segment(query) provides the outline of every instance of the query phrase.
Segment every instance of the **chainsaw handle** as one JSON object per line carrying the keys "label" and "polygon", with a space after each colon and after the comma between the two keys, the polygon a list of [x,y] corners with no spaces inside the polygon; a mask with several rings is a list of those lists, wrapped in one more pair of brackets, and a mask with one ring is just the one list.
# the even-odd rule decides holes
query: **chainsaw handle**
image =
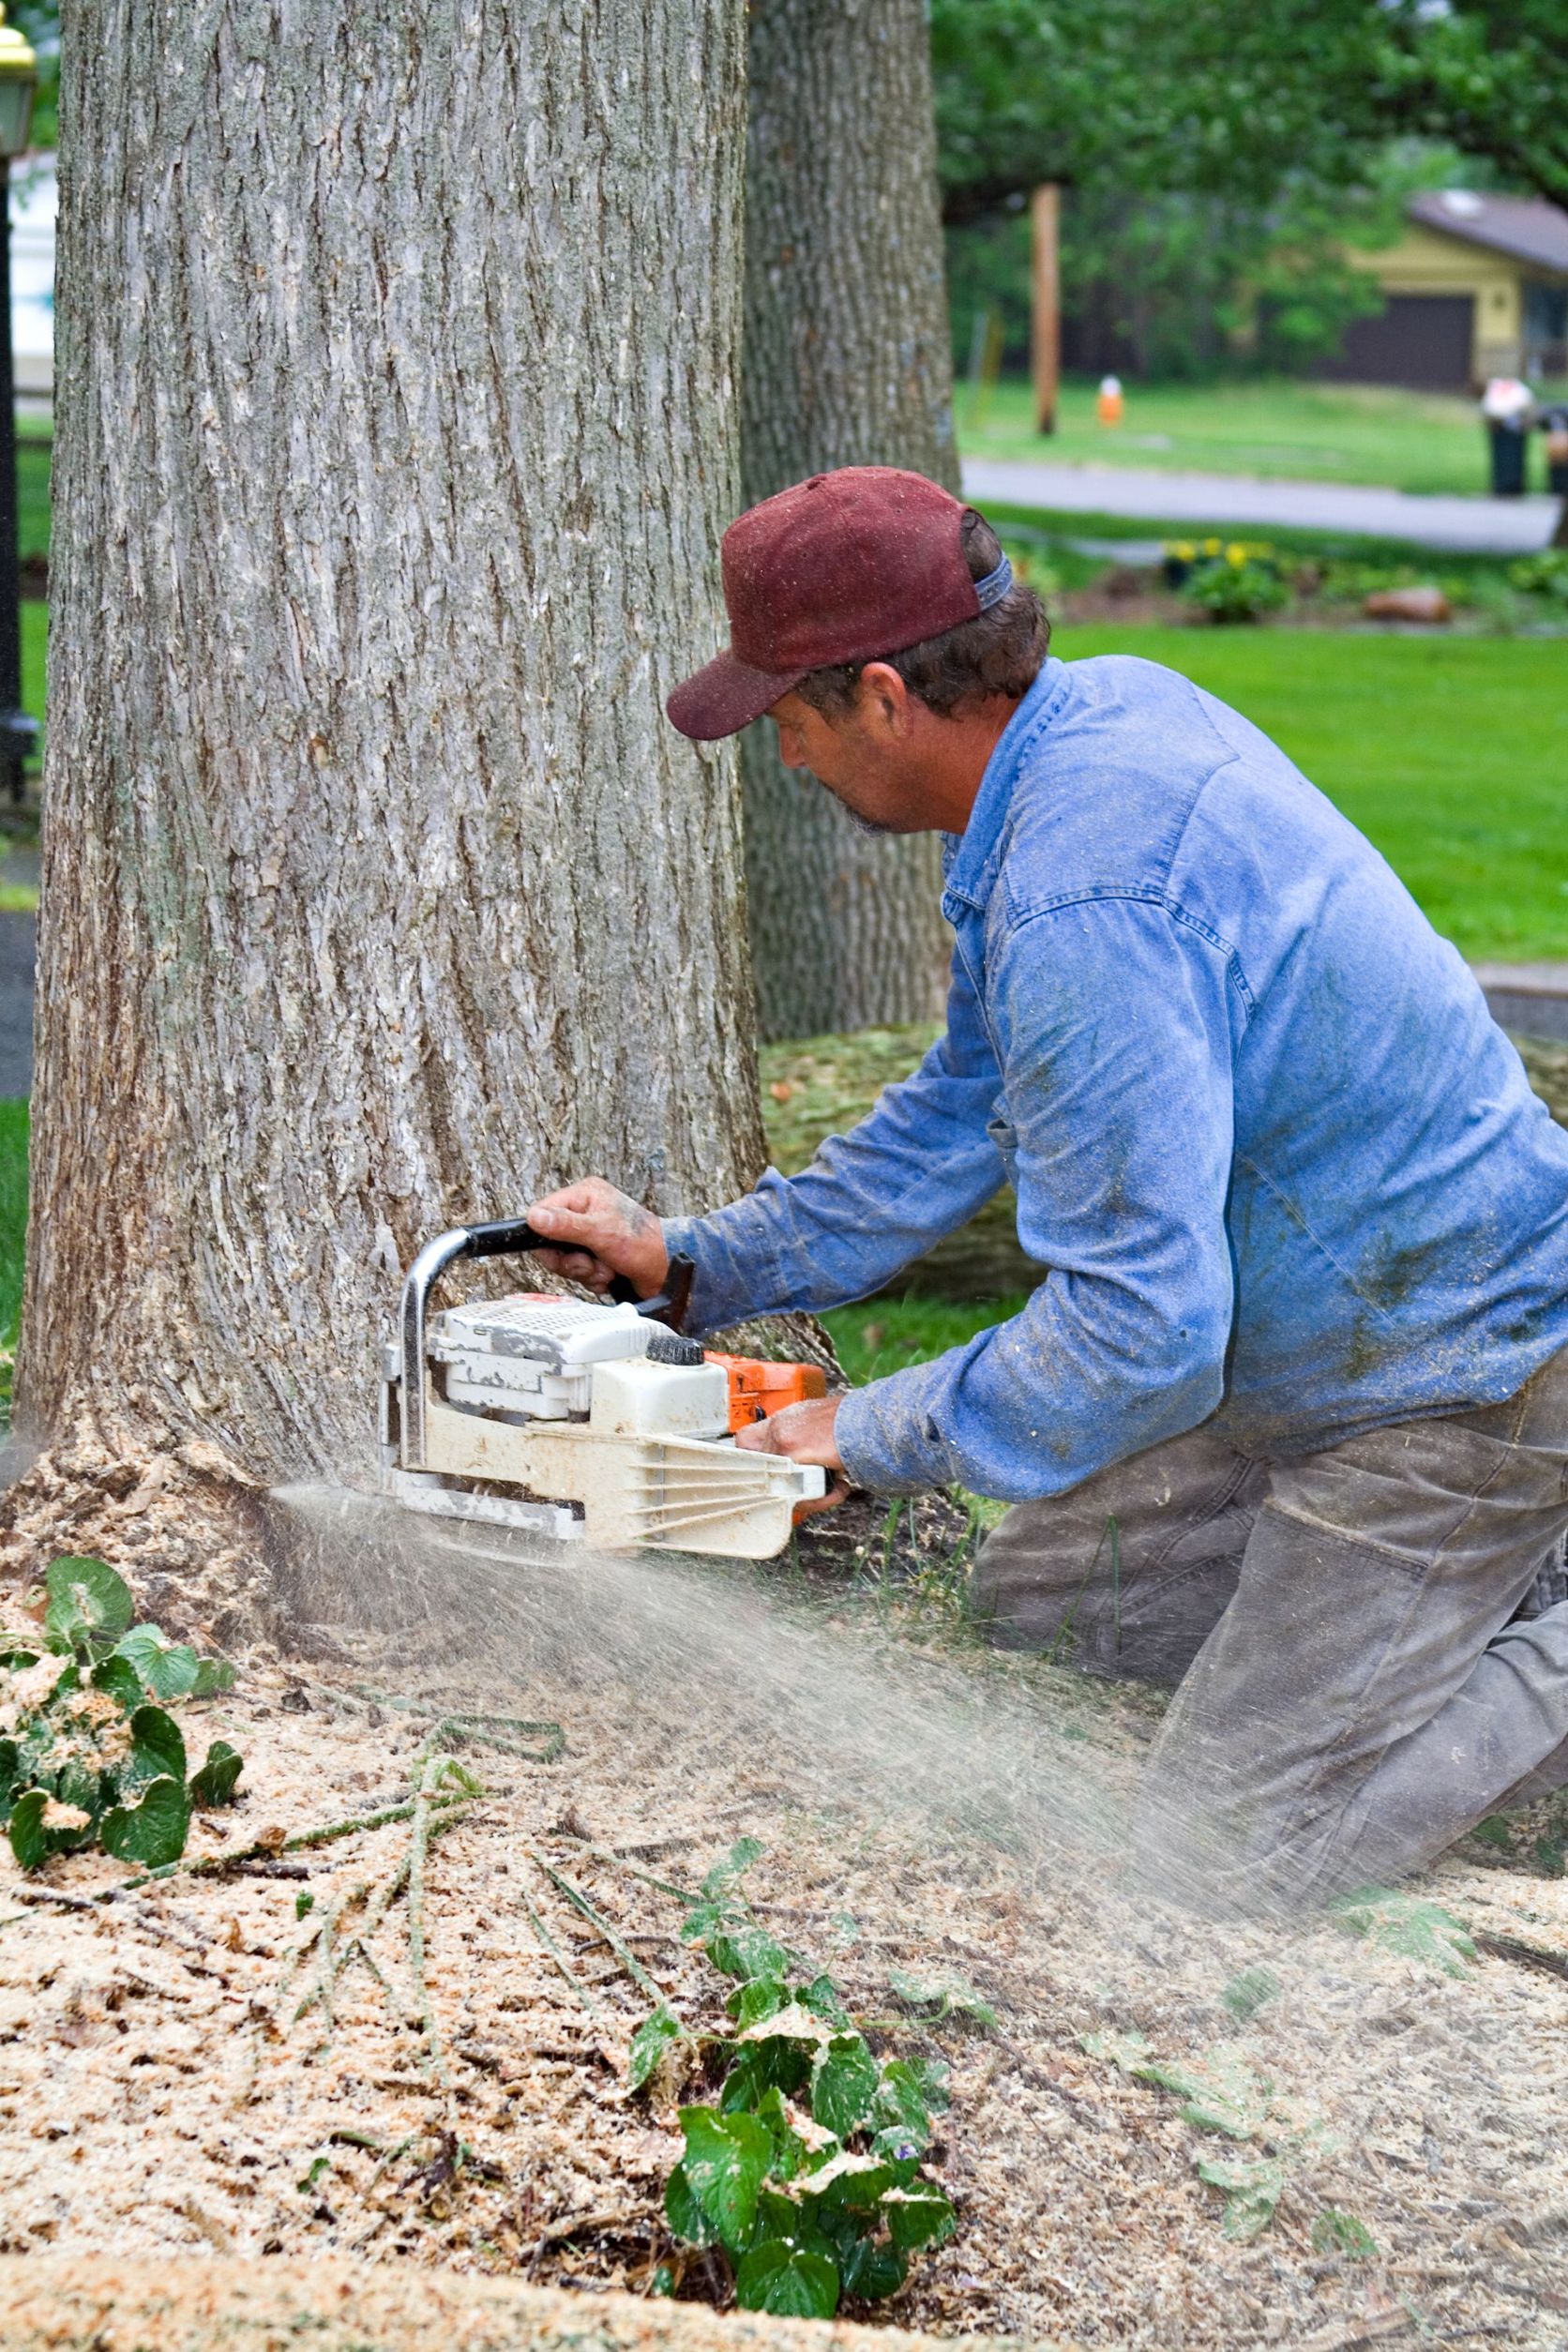
{"label": "chainsaw handle", "polygon": [[523,1219],[505,1219],[466,1228],[467,1243],[466,1255],[478,1259],[503,1255],[530,1253],[540,1247],[560,1246],[550,1243]]}
{"label": "chainsaw handle", "polygon": [[[613,1304],[634,1305],[639,1312],[679,1332],[689,1301],[695,1270],[690,1259],[679,1256],[670,1261],[665,1288],[656,1295],[644,1299],[624,1274],[614,1275],[607,1293]],[[541,1235],[524,1219],[505,1219],[466,1228],[467,1248],[460,1254],[478,1259],[571,1246]]]}

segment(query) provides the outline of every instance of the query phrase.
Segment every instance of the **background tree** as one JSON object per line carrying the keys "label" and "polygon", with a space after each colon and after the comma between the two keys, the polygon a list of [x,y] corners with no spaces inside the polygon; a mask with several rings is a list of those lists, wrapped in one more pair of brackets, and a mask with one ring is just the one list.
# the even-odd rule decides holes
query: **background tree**
{"label": "background tree", "polygon": [[12,1496],[13,1524],[133,1559],[151,1497],[203,1481],[214,1513],[161,1538],[149,1564],[174,1580],[234,1519],[248,1485],[352,1471],[367,1461],[377,1343],[415,1244],[455,1219],[505,1213],[567,1174],[599,1167],[658,1208],[709,1204],[748,1184],[761,1162],[733,755],[687,746],[662,718],[663,696],[719,629],[713,550],[733,506],[744,95],[742,25],[728,0],[466,0],[438,11],[369,11],[340,0],[236,0],[207,13],[76,0],[62,58],[55,537],[29,1270],[18,1383],[19,1421],[54,1449]]}
{"label": "background tree", "polygon": [[[749,505],[810,474],[846,464],[899,464],[957,488],[924,0],[751,0],[742,448],[743,499]],[[762,1035],[775,1038],[925,1018],[941,1010],[948,955],[935,837],[867,838],[818,787],[781,767],[769,721],[750,729],[743,748],[748,912]]]}
{"label": "background tree", "polygon": [[[1211,0],[1174,8],[1165,0],[932,0],[932,38],[942,185],[959,338],[978,305],[1022,323],[1027,274],[1019,210],[1038,181],[1064,181],[1063,275],[1067,322],[1078,365],[1176,373],[1209,367],[1227,351],[1227,329],[1244,325],[1259,358],[1287,368],[1334,344],[1347,317],[1376,303],[1376,290],[1343,261],[1342,242],[1388,242],[1398,231],[1401,200],[1415,187],[1467,177],[1568,202],[1568,68],[1560,0]],[[1437,155],[1411,154],[1410,140],[1435,143]]]}

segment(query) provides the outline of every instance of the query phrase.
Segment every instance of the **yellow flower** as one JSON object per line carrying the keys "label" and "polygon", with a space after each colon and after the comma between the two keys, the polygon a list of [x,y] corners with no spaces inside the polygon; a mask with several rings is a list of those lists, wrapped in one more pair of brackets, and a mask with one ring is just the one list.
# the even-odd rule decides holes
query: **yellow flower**
{"label": "yellow flower", "polygon": [[1232,543],[1226,548],[1226,560],[1232,568],[1241,568],[1247,563],[1249,550],[1241,543]]}
{"label": "yellow flower", "polygon": [[1205,539],[1203,543],[1203,551],[1206,557],[1217,557],[1222,552],[1222,543],[1218,537],[1212,536]]}

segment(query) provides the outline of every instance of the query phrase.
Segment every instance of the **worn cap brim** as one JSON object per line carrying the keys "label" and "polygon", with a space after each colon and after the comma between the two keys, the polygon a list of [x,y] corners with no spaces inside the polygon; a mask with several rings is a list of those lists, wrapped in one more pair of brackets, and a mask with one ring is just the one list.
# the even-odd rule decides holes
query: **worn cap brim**
{"label": "worn cap brim", "polygon": [[712,741],[735,733],[761,716],[807,674],[803,670],[776,674],[752,668],[726,650],[675,689],[666,703],[667,716],[682,733],[696,741]]}

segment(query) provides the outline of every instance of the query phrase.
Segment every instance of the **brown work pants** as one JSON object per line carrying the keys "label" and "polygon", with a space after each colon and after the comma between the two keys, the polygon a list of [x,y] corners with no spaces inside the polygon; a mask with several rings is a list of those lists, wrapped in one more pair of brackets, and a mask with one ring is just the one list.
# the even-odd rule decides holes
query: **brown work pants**
{"label": "brown work pants", "polygon": [[1568,1525],[1568,1349],[1502,1405],[1395,1425],[1307,1457],[1249,1460],[1204,1427],[1122,1462],[1059,1498],[1016,1506],[980,1549],[973,1576],[975,1606],[999,1645],[1047,1651],[1084,1671],[1178,1685],[1143,1776],[1136,1835],[1137,1868],[1163,1893],[1214,1912],[1298,1908],[1416,1868],[1497,1808],[1568,1785],[1568,1600],[1519,1616]]}

